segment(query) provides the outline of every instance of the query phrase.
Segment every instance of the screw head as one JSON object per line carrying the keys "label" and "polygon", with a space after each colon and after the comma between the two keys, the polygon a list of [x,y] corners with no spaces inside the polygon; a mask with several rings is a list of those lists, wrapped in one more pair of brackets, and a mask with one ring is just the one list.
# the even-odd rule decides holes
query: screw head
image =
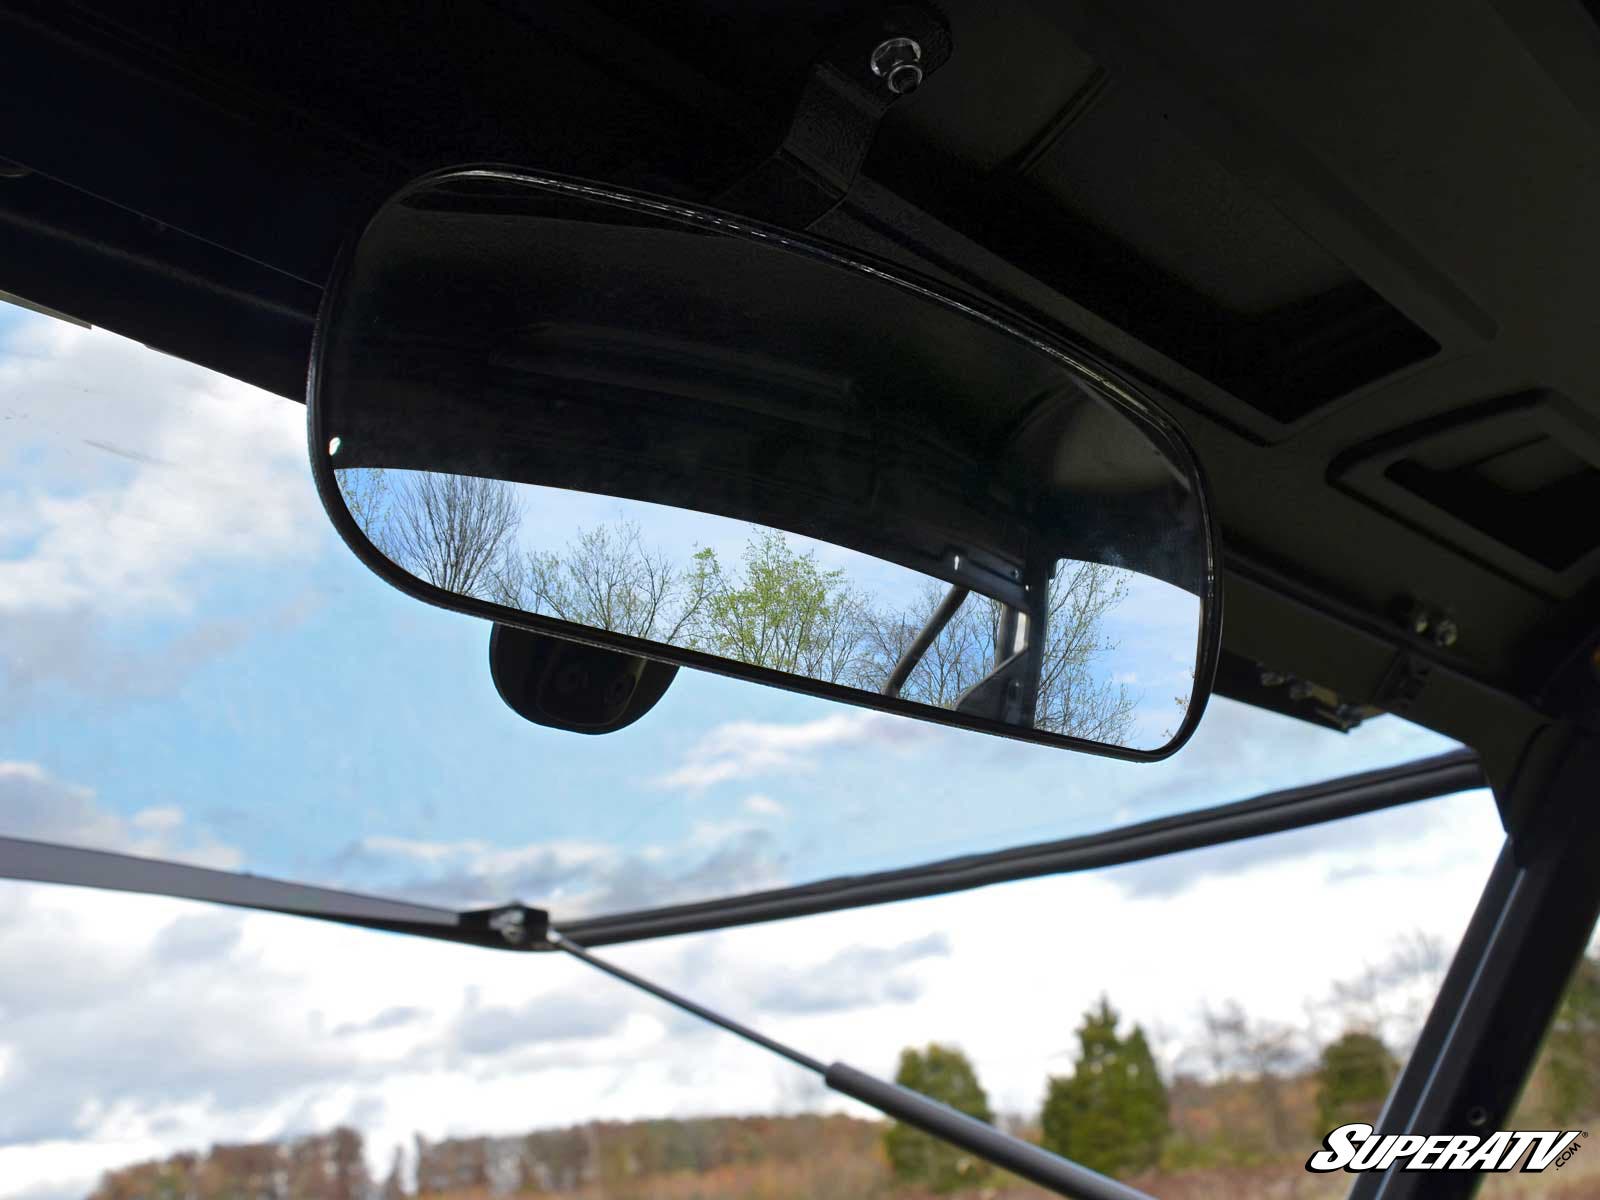
{"label": "screw head", "polygon": [[887,89],[894,95],[902,95],[918,89],[923,79],[922,52],[919,42],[907,37],[893,37],[880,42],[871,53],[869,65],[873,74],[884,80]]}
{"label": "screw head", "polygon": [[1433,630],[1433,640],[1439,647],[1448,648],[1455,644],[1459,636],[1459,629],[1455,622],[1449,618],[1443,618],[1436,623]]}

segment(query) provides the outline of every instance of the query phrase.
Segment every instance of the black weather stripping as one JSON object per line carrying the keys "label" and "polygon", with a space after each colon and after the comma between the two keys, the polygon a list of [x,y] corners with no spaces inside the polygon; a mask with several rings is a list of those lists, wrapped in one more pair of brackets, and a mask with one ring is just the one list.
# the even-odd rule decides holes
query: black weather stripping
{"label": "black weather stripping", "polygon": [[830,879],[806,885],[750,893],[734,897],[562,923],[568,934],[586,945],[606,945],[756,923],[959,891],[989,884],[1114,866],[1299,828],[1486,786],[1487,781],[1475,752],[1464,749],[1404,764],[1268,793],[1245,800],[1078,837],[938,861],[911,868]]}

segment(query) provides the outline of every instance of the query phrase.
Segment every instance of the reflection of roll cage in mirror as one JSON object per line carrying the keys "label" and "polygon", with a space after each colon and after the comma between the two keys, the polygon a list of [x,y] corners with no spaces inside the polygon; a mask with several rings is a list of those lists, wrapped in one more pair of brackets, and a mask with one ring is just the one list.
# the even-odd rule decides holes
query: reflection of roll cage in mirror
{"label": "reflection of roll cage in mirror", "polygon": [[[371,569],[412,595],[533,633],[672,664],[692,666],[914,717],[1140,761],[1167,757],[1189,738],[1203,709],[1221,638],[1214,523],[1194,458],[1175,425],[1096,358],[879,262],[703,209],[566,180],[481,168],[442,174],[414,185],[381,209],[333,279],[320,320],[309,399],[314,471],[334,524]],[[878,639],[881,666],[859,678],[799,669],[706,637],[674,640],[440,583],[378,545],[341,495],[328,447],[337,436],[340,475],[364,468],[503,482],[560,497],[607,497],[792,535],[817,578],[832,579],[827,547],[844,547],[947,588]],[[1152,619],[1138,601],[1093,637],[1064,640],[1052,631],[1051,577],[1061,559],[1128,573],[1187,600]],[[964,590],[990,606],[994,625],[969,638],[991,662],[967,661],[930,695],[917,670],[945,627],[979,620],[955,599]],[[1122,722],[1076,721],[1079,691],[1136,687]],[[722,580],[740,602],[760,592],[752,575]]]}
{"label": "reflection of roll cage in mirror", "polygon": [[[998,624],[993,663],[989,672],[957,697],[952,707],[956,711],[1027,728],[1033,727],[1044,652],[1043,627],[1045,619],[1041,604],[1028,611],[1002,604]],[[952,585],[914,640],[897,662],[882,690],[885,696],[898,696],[910,675],[942,631],[971,596],[971,588],[958,584]],[[1028,585],[1035,594],[1043,594],[1045,589]]]}

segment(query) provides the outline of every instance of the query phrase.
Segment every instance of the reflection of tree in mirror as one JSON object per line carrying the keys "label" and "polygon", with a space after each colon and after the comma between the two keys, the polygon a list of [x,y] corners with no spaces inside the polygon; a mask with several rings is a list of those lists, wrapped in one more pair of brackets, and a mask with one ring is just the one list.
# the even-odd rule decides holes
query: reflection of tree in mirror
{"label": "reflection of tree in mirror", "polygon": [[[785,533],[754,526],[737,563],[724,564],[713,549],[701,548],[680,566],[663,550],[646,544],[641,527],[627,518],[581,530],[563,549],[526,551],[516,543],[522,516],[514,485],[451,475],[346,469],[337,474],[349,510],[377,547],[400,566],[441,588],[579,624],[697,650],[756,666],[877,692],[940,602],[945,588],[930,580],[910,603],[888,604],[854,586],[843,569],[823,569],[812,550],[797,550]],[[1103,630],[1105,616],[1128,594],[1125,574],[1108,566],[1062,560],[1050,584],[1046,639],[1035,727],[1110,744],[1125,744],[1134,724],[1137,696],[1096,669],[1116,647]],[[958,609],[906,680],[899,694],[908,700],[948,709],[995,667],[1002,606],[975,594]]]}
{"label": "reflection of tree in mirror", "polygon": [[[1034,727],[1109,744],[1122,744],[1133,724],[1137,700],[1123,683],[1098,678],[1095,665],[1118,647],[1104,635],[1103,619],[1128,594],[1124,575],[1109,566],[1063,560],[1050,582],[1044,652]],[[962,605],[913,670],[899,694],[908,699],[948,708],[995,666],[1002,607],[997,601],[973,595]],[[929,582],[912,608],[897,612],[868,611],[864,639],[868,650],[860,685],[878,691],[897,662],[933,614],[945,592],[944,586]]]}
{"label": "reflection of tree in mirror", "polygon": [[[530,553],[503,602],[593,627],[628,633],[810,678],[878,691],[944,594],[932,581],[908,608],[881,605],[852,585],[843,569],[822,569],[812,551],[798,552],[781,531],[754,527],[738,564],[725,566],[711,548],[699,549],[686,568],[675,568],[664,553],[645,547],[637,524],[623,520],[581,531],[561,553]],[[1052,581],[1036,728],[1120,745],[1132,727],[1137,701],[1125,685],[1097,677],[1096,662],[1117,647],[1104,636],[1103,619],[1127,593],[1121,573],[1099,564],[1063,563]],[[948,708],[993,668],[1002,606],[988,598],[971,597],[936,638],[900,692],[906,699]]]}
{"label": "reflection of tree in mirror", "polygon": [[1044,653],[1035,726],[1113,745],[1123,743],[1133,722],[1136,701],[1123,683],[1096,678],[1094,662],[1118,649],[1103,633],[1103,618],[1128,595],[1127,575],[1103,564],[1062,562],[1050,582]]}
{"label": "reflection of tree in mirror", "polygon": [[821,570],[812,552],[796,553],[782,532],[760,527],[752,532],[737,570],[725,572],[712,550],[701,550],[696,557],[709,583],[706,606],[694,629],[697,647],[735,660],[836,683],[856,684],[863,618],[867,610],[865,599],[850,586],[842,569]]}
{"label": "reflection of tree in mirror", "polygon": [[442,473],[404,472],[397,480],[381,469],[347,469],[336,473],[342,496],[351,514],[377,549],[414,575],[450,593],[490,597],[500,565],[511,550],[523,515],[514,487],[501,481]]}
{"label": "reflection of tree in mirror", "polygon": [[490,598],[511,607],[545,614],[574,623],[670,644],[686,644],[687,636],[702,618],[715,569],[715,558],[706,551],[696,556],[688,569],[675,568],[664,553],[645,547],[638,524],[624,520],[580,532],[561,555],[545,552],[507,555],[498,567]]}

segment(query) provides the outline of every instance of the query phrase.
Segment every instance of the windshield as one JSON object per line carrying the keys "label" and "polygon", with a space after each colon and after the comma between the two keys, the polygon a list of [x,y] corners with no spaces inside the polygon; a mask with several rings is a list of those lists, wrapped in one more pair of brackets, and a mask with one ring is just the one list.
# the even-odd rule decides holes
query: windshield
{"label": "windshield", "polygon": [[[368,573],[331,532],[308,482],[302,408],[111,336],[15,311],[1,315],[0,670],[0,835],[69,843],[462,906],[526,900],[558,919],[707,899],[1084,834],[1451,749],[1452,742],[1389,717],[1343,735],[1217,699],[1185,752],[1160,765],[1125,764],[964,733],[685,670],[644,721],[598,740],[531,726],[500,703],[488,673],[486,623],[417,605]],[[0,888],[0,1086],[31,1099],[0,1116],[0,1195],[84,1196],[102,1169],[224,1142],[291,1139],[344,1125],[364,1131],[363,1168],[380,1178],[399,1144],[409,1189],[423,1160],[410,1135],[517,1134],[605,1117],[815,1110],[815,1088],[752,1050],[716,1039],[557,960],[517,958],[162,900],[8,884]],[[1499,838],[1492,804],[1479,792],[1153,863],[619,951],[625,960],[751,1017],[765,1016],[797,1042],[892,1075],[901,1047],[957,1039],[978,1062],[997,1111],[1035,1120],[1045,1073],[1070,1070],[1078,1022],[1106,994],[1149,1033],[1165,1078],[1225,1082],[1233,1059],[1207,1057],[1199,1008],[1245,997],[1251,1017],[1287,1024],[1421,935],[1436,960],[1457,937]],[[1382,1003],[1417,1004],[1432,982],[1419,975]]]}

